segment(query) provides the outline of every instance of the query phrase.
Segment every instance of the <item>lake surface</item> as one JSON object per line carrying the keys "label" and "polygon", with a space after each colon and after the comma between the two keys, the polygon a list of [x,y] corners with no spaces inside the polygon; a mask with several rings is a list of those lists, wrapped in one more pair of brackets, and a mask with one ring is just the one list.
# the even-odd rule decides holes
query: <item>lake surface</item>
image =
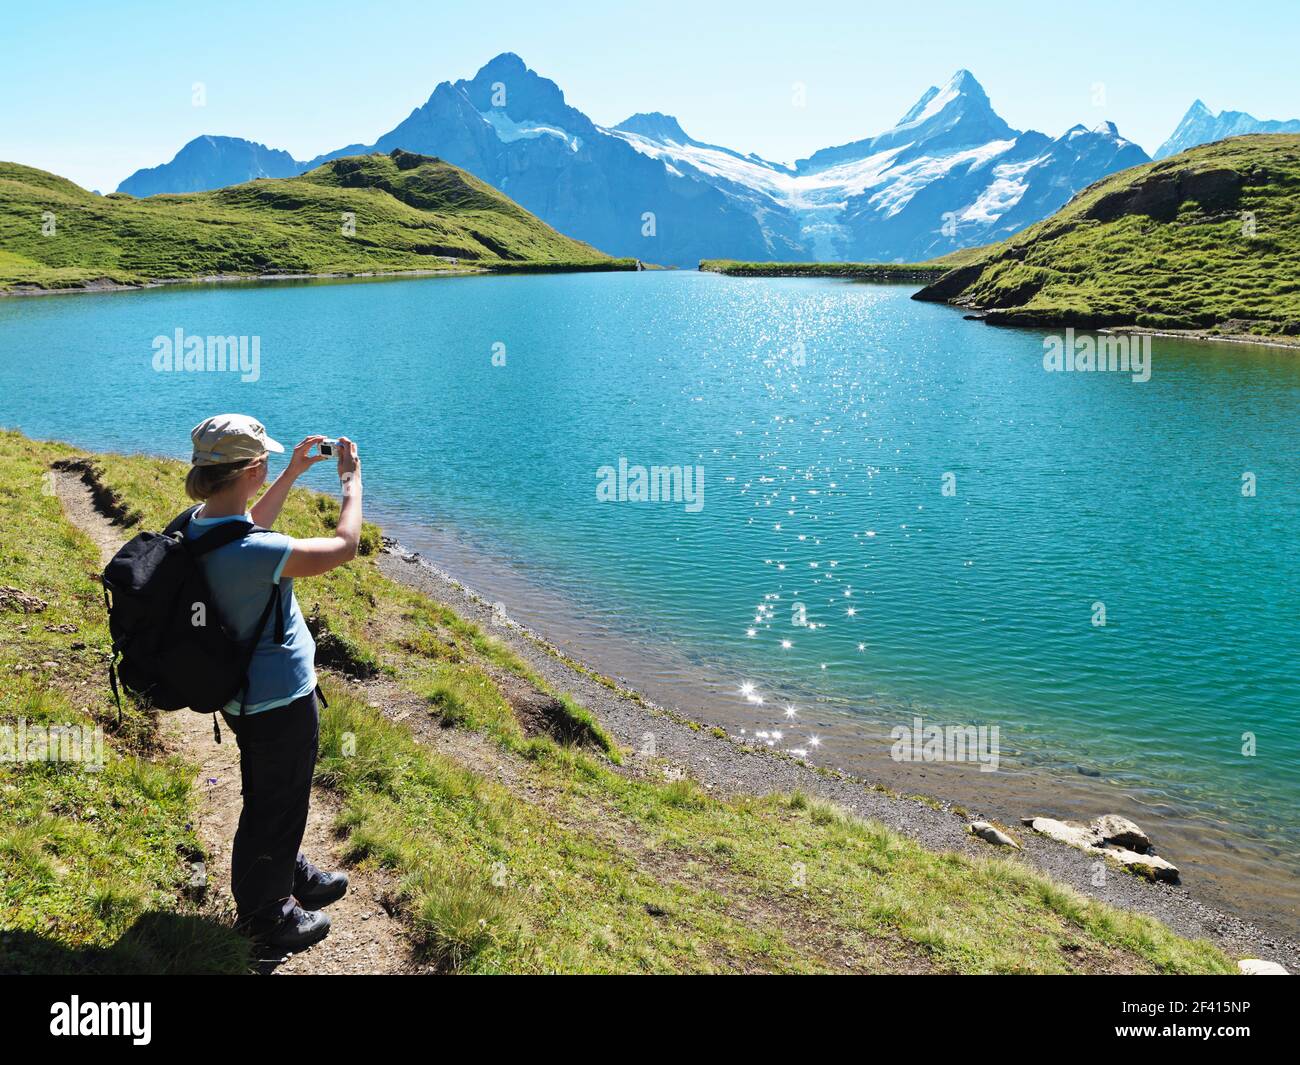
{"label": "lake surface", "polygon": [[[215,411],[252,412],[286,445],[313,431],[354,436],[363,449],[369,511],[524,618],[652,691],[818,760],[913,779],[887,756],[889,729],[914,723],[999,727],[1000,771],[962,767],[965,791],[1013,778],[1037,781],[1038,813],[1103,813],[1121,804],[1178,864],[1294,912],[1300,797],[1300,550],[1300,357],[1282,350],[1153,339],[1150,381],[1119,373],[1046,373],[1042,331],[986,328],[949,308],[910,301],[913,286],[648,273],[188,287],[122,294],[0,300],[0,424],[93,447],[189,456],[188,429]],[[154,337],[184,334],[258,337],[260,374],[155,372]],[[703,468],[703,503],[599,501],[597,470],[618,464]],[[327,489],[332,477],[316,469],[307,483]],[[1243,473],[1255,474],[1256,494],[1243,496]]]}

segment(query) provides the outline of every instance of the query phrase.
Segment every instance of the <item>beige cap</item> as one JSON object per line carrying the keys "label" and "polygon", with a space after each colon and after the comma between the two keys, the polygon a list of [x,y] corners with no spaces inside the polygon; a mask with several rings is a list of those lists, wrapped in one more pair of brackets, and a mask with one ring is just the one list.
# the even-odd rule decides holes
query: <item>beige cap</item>
{"label": "beige cap", "polygon": [[197,466],[208,466],[259,459],[269,452],[283,453],[285,449],[281,444],[268,437],[262,424],[249,416],[236,414],[224,414],[208,418],[193,429],[191,435],[193,446],[192,465]]}

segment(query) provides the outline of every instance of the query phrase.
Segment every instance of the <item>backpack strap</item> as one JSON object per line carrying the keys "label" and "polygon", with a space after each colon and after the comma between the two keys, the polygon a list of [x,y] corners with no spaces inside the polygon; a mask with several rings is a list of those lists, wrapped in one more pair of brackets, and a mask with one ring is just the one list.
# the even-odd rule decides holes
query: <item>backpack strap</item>
{"label": "backpack strap", "polygon": [[189,522],[201,507],[201,503],[187,509],[171,521],[163,530],[163,535],[174,535],[178,533],[183,534]]}
{"label": "backpack strap", "polygon": [[[108,663],[108,672],[110,683],[117,709],[117,723],[120,728],[122,721],[122,706],[117,681],[115,665],[119,650],[115,641],[112,648]],[[101,577],[101,587],[103,592],[106,610],[106,614],[111,616],[112,608],[108,587]]]}
{"label": "backpack strap", "polygon": [[235,521],[224,522],[200,536],[192,538],[189,534],[189,524],[202,505],[195,505],[176,517],[163,531],[164,535],[179,535],[195,558],[200,557],[212,551],[236,541],[254,531],[265,531],[253,523],[242,519]]}
{"label": "backpack strap", "polygon": [[242,539],[257,528],[254,524],[241,520],[225,522],[196,538],[184,537],[183,542],[189,549],[192,556],[198,558],[212,551]]}
{"label": "backpack strap", "polygon": [[[180,533],[184,542],[196,559],[212,551],[237,541],[255,531],[263,532],[270,531],[244,520],[226,522],[196,538],[192,539],[187,535],[189,523],[199,508],[198,504],[179,515],[163,532],[169,534]],[[244,715],[249,685],[248,677],[254,655],[274,608],[276,615],[276,641],[283,644],[285,635],[281,586],[274,584],[251,637],[243,665],[244,682],[240,693],[240,715]],[[219,744],[220,736],[214,716],[214,737]]]}
{"label": "backpack strap", "polygon": [[263,610],[250,641],[243,668],[244,680],[240,698],[240,712],[241,718],[245,712],[249,683],[248,678],[252,661],[261,638],[265,631],[273,606],[277,614],[277,638],[280,643],[284,643],[283,612],[280,584],[274,584],[271,590],[271,594]]}

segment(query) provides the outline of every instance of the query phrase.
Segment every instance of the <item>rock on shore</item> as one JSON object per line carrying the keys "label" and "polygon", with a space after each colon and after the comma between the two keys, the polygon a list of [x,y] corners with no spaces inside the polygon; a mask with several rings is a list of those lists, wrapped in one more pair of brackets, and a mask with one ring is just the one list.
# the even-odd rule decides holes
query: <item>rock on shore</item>
{"label": "rock on shore", "polygon": [[1238,962],[1238,969],[1244,975],[1290,975],[1287,969],[1277,962],[1255,959],[1243,959]]}
{"label": "rock on shore", "polygon": [[1140,827],[1130,820],[1118,815],[1110,814],[1097,818],[1087,825],[1044,817],[1022,817],[1022,822],[1041,834],[1082,850],[1095,853],[1118,862],[1122,867],[1152,880],[1175,883],[1179,882],[1179,870],[1171,863],[1153,853],[1150,839]]}
{"label": "rock on shore", "polygon": [[1021,849],[1019,844],[1015,839],[992,824],[984,821],[975,821],[970,824],[969,828],[972,834],[994,845],[1011,847],[1015,849]]}

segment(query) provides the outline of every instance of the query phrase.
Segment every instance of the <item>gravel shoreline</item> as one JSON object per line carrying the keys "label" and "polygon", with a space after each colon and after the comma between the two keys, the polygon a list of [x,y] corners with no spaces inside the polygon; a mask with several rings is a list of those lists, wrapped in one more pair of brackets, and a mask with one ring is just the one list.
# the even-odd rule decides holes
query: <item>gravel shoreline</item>
{"label": "gravel shoreline", "polygon": [[[864,817],[874,819],[930,848],[975,854],[990,853],[991,846],[969,835],[966,819],[942,802],[929,803],[888,794],[860,778],[813,767],[784,754],[715,735],[705,723],[692,722],[675,709],[658,705],[626,688],[612,689],[592,668],[565,657],[540,634],[515,622],[502,610],[417,553],[387,539],[378,564],[385,575],[448,606],[502,640],[552,686],[569,692],[589,709],[620,744],[639,750],[647,733],[653,733],[656,755],[683,769],[717,794],[764,794],[798,790],[834,801]],[[1212,940],[1233,957],[1277,960],[1293,972],[1300,971],[1300,944],[1280,930],[1269,930],[1197,899],[1185,885],[1154,884],[1120,871],[1108,871],[1103,886],[1092,884],[1096,858],[1025,829],[1016,831],[1024,850],[1014,854],[999,849],[999,855],[1022,861],[1100,901],[1156,917],[1181,935]]]}
{"label": "gravel shoreline", "polygon": [[249,274],[216,274],[177,278],[155,278],[137,282],[117,282],[103,278],[57,288],[21,283],[0,291],[0,297],[30,297],[140,291],[171,286],[239,283],[256,284],[283,281],[322,280],[376,279],[394,280],[443,276],[466,276],[490,272],[476,268],[459,267],[452,269],[417,269],[398,271],[364,271],[317,273]]}

